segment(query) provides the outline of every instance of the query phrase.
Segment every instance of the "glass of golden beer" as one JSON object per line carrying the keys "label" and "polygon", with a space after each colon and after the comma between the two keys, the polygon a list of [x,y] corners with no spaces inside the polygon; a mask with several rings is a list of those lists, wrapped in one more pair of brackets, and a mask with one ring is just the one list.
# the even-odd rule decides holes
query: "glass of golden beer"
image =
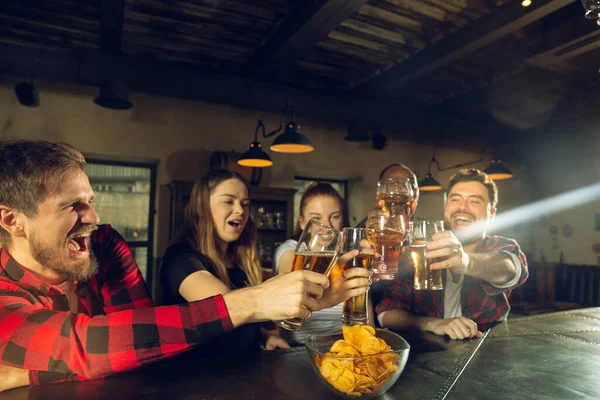
{"label": "glass of golden beer", "polygon": [[[292,271],[303,270],[308,270],[320,273],[329,276],[331,269],[335,264],[341,243],[341,232],[332,227],[323,224],[315,220],[310,220],[307,224],[302,233],[296,247],[292,264]],[[275,322],[280,326],[291,331],[299,331],[302,327],[305,320],[301,318],[293,318]]]}
{"label": "glass of golden beer", "polygon": [[439,290],[443,289],[443,270],[431,270],[429,266],[437,262],[443,261],[444,257],[428,259],[426,256],[426,246],[431,240],[432,235],[436,233],[444,230],[444,221],[431,221],[418,221],[413,223],[411,235],[410,253],[414,268],[414,281],[413,286],[415,290]]}
{"label": "glass of golden beer", "polygon": [[[369,240],[368,229],[360,228],[344,228],[342,234],[342,243],[340,253],[341,255],[353,250],[360,250],[359,254],[344,266],[344,271],[353,268],[362,268],[371,270],[375,254],[371,247],[371,243]],[[342,323],[349,325],[364,324],[368,323],[368,306],[367,308],[368,291],[364,294],[350,298],[344,301],[341,319]]]}
{"label": "glass of golden beer", "polygon": [[411,215],[415,212],[417,204],[417,200],[418,187],[413,179],[403,178],[392,178],[394,177],[378,181],[376,199],[376,201],[383,201],[383,210],[392,215],[400,215],[404,220],[407,225]]}
{"label": "glass of golden beer", "polygon": [[395,214],[390,215],[387,211],[377,209],[369,211],[366,226],[368,230],[369,239],[375,246],[375,252],[384,257],[384,261],[387,267],[385,271],[378,268],[379,263],[374,265],[373,271],[381,276],[386,275],[397,274],[402,255],[403,243],[407,233],[408,222],[403,215]]}

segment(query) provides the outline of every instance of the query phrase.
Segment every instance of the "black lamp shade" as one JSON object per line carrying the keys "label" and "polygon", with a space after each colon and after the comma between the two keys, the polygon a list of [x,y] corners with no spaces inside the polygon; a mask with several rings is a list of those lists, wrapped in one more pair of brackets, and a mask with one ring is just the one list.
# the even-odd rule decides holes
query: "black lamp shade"
{"label": "black lamp shade", "polygon": [[132,104],[128,99],[128,88],[123,82],[105,82],[100,85],[99,96],[93,100],[99,106],[115,110],[126,110],[132,108]]}
{"label": "black lamp shade", "polygon": [[429,172],[422,181],[418,183],[419,191],[437,191],[442,190],[442,186],[436,179],[435,180]]}
{"label": "black lamp shade", "polygon": [[20,104],[29,107],[35,107],[39,106],[39,98],[35,87],[31,84],[25,82],[21,82],[16,84],[14,89]]}
{"label": "black lamp shade", "polygon": [[490,164],[484,171],[490,179],[495,180],[500,180],[509,179],[513,177],[513,173],[506,167],[502,164],[501,160],[492,159]]}
{"label": "black lamp shade", "polygon": [[262,145],[259,141],[255,141],[250,144],[250,149],[241,155],[237,162],[240,165],[248,167],[256,167],[260,168],[265,167],[269,167],[273,165],[273,163],[270,158],[269,155],[262,150]]}
{"label": "black lamp shade", "polygon": [[286,130],[274,140],[270,148],[272,151],[284,153],[305,153],[313,151],[314,147],[310,141],[300,131],[300,129],[295,122],[291,122],[286,125]]}

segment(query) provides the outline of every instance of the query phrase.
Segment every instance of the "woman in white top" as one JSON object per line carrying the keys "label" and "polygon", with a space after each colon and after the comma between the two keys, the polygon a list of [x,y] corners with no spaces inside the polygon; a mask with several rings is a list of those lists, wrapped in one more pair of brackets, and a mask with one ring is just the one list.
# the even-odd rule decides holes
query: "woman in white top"
{"label": "woman in white top", "polygon": [[[306,336],[310,334],[336,333],[341,330],[341,317],[343,301],[349,298],[365,293],[370,284],[369,278],[370,271],[356,267],[345,271],[339,263],[331,270],[330,279],[330,286],[324,293],[311,317],[305,321],[302,329],[298,332],[291,332],[281,328],[281,336],[291,345],[302,345]],[[343,200],[339,194],[330,184],[317,182],[310,185],[303,194],[300,204],[299,215],[295,230],[294,236],[276,248],[274,258],[276,274],[286,273],[291,271],[295,247],[302,231],[310,219],[314,219],[341,231],[343,224]]]}

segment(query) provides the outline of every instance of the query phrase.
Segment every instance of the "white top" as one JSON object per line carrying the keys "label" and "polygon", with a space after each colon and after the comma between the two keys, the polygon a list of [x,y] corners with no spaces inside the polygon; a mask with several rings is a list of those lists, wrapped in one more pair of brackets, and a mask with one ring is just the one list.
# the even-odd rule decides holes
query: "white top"
{"label": "white top", "polygon": [[454,282],[453,277],[449,269],[446,269],[446,280],[444,288],[444,318],[454,318],[462,316],[461,296],[461,292],[462,284],[464,280],[464,275],[459,275],[459,278],[457,282]]}
{"label": "white top", "polygon": [[[285,329],[280,329],[281,337],[291,345],[303,345],[307,335],[314,334],[340,333],[341,329],[341,318],[343,302],[333,307],[314,312],[310,318],[305,321],[302,329],[297,332],[292,332]],[[274,272],[277,273],[279,268],[279,262],[283,254],[288,251],[294,251],[298,242],[293,239],[288,239],[275,249],[274,258]]]}

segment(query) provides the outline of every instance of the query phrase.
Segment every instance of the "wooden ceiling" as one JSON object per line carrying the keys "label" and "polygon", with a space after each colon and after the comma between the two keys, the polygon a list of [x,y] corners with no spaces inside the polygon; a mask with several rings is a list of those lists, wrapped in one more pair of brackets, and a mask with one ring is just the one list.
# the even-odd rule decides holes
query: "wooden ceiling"
{"label": "wooden ceiling", "polygon": [[505,126],[513,130],[528,130],[547,120],[544,112],[555,118],[560,101],[582,91],[595,92],[598,70],[596,49],[600,32],[594,21],[586,20],[579,0],[532,0],[532,6],[523,8],[518,0],[0,0],[0,72],[95,85],[106,79],[124,79],[133,90],[177,97],[210,101],[270,111],[279,111],[288,99],[293,101],[297,114],[326,119],[341,124],[360,119],[367,124],[411,131],[426,129],[438,140],[448,130],[480,132],[483,125],[491,130]]}

